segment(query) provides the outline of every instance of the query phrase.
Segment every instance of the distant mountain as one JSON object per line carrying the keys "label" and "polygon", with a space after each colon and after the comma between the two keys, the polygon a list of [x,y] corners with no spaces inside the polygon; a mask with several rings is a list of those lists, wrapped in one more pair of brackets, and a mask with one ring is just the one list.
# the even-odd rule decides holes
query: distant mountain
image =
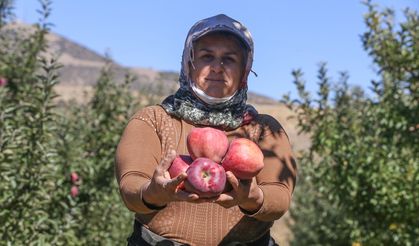
{"label": "distant mountain", "polygon": [[[49,44],[48,53],[56,54],[59,58],[58,60],[63,66],[60,72],[62,85],[89,86],[94,85],[99,77],[101,71],[105,66],[107,59],[104,55],[101,55],[84,46],[52,32],[47,35],[48,46]],[[158,88],[163,89],[162,93],[169,93],[175,90],[176,87],[177,73],[171,72],[164,72],[146,68],[139,68],[125,67],[118,64],[114,61],[112,61],[112,69],[116,81],[122,82],[125,76],[128,72],[136,77],[136,81],[134,83],[134,88],[138,89],[144,86],[158,87],[158,84],[164,83],[166,85]]]}

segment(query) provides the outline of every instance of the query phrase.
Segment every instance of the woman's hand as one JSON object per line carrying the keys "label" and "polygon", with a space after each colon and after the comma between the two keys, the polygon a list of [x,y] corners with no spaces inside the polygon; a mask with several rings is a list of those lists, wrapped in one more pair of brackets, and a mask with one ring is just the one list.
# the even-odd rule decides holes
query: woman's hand
{"label": "woman's hand", "polygon": [[226,208],[229,208],[237,205],[241,208],[249,213],[254,213],[258,211],[262,205],[263,201],[263,193],[257,184],[256,178],[249,180],[238,180],[231,171],[226,172],[228,182],[230,183],[233,189],[229,192],[221,194],[214,202]]}
{"label": "woman's hand", "polygon": [[197,194],[189,193],[178,188],[179,184],[186,179],[187,175],[185,172],[176,177],[171,180],[168,170],[176,155],[176,151],[171,151],[159,164],[156,168],[153,174],[151,181],[143,186],[142,195],[144,200],[149,204],[151,204],[157,207],[162,207],[170,202],[175,201],[189,201],[191,202],[199,199],[199,196]]}

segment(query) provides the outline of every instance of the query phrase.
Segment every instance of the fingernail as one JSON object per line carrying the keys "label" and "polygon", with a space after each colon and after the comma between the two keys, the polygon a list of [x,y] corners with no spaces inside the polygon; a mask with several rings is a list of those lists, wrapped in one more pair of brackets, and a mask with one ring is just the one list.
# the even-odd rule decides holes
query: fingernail
{"label": "fingernail", "polygon": [[198,198],[194,195],[189,195],[189,198],[192,199],[196,200]]}

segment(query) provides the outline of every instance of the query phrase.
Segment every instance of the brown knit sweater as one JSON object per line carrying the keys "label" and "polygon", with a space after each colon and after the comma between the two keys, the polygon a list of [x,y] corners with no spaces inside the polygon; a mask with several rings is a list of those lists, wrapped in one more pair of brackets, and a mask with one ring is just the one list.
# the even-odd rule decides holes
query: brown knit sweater
{"label": "brown knit sweater", "polygon": [[267,232],[272,225],[274,220],[279,219],[289,208],[296,177],[296,166],[287,136],[283,128],[273,117],[266,115],[260,115],[251,123],[231,131],[226,131],[229,140],[240,137],[244,137],[256,142],[263,151],[265,167],[257,176],[257,182],[264,194],[264,200],[261,209],[254,214],[244,214],[237,206],[227,209],[213,203],[205,203],[197,204],[185,202],[170,202],[165,209],[157,212],[148,209],[142,201],[140,187],[151,179],[155,167],[166,154],[172,149],[176,150],[177,154],[188,154],[186,143],[186,138],[189,132],[195,127],[189,123],[169,115],[159,106],[150,106],[136,113],[129,122],[123,134],[117,149],[116,158],[116,175],[123,201],[130,210],[136,213],[136,219],[155,233],[172,240],[193,245],[216,245],[233,241],[247,242],[255,240]]}

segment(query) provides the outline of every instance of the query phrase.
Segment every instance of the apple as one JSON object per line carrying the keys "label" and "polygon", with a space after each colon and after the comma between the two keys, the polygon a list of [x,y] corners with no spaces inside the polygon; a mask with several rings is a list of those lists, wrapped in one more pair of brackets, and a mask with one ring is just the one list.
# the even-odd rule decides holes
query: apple
{"label": "apple", "polygon": [[198,194],[202,198],[209,198],[214,197],[222,193],[225,187],[226,181],[226,176],[224,168],[219,164],[207,158],[202,157],[194,160],[187,170],[187,178],[184,183],[186,191]]}
{"label": "apple", "polygon": [[[175,178],[176,177],[187,170],[189,166],[193,161],[191,157],[187,155],[178,155],[173,161],[171,165],[168,170],[169,173],[171,178]],[[184,182],[181,182],[178,186],[179,189],[184,189]]]}
{"label": "apple", "polygon": [[70,193],[73,198],[77,197],[79,193],[79,190],[77,186],[73,185],[71,188],[71,189]]}
{"label": "apple", "polygon": [[215,162],[220,163],[222,159],[228,150],[229,144],[227,137],[223,131],[214,128],[208,127],[202,128],[195,128],[191,130],[187,137],[187,145],[188,151],[191,156],[194,160],[201,157],[209,158]]}
{"label": "apple", "polygon": [[8,83],[7,82],[6,78],[0,77],[0,86],[4,86]]}
{"label": "apple", "polygon": [[193,161],[191,157],[187,155],[178,155],[173,161],[171,165],[168,170],[169,173],[171,178],[175,178],[176,177],[180,174],[186,171],[189,166]]}
{"label": "apple", "polygon": [[222,162],[222,166],[224,167],[225,171],[231,171],[237,178],[242,179],[250,179],[254,177],[263,169],[264,165],[263,161],[264,157],[262,152],[257,144],[250,140],[245,138],[238,138],[233,140],[230,144],[229,148]]}
{"label": "apple", "polygon": [[76,185],[77,181],[79,181],[79,177],[77,173],[76,172],[72,172],[70,176],[71,176],[71,180],[74,185],[75,183]]}

